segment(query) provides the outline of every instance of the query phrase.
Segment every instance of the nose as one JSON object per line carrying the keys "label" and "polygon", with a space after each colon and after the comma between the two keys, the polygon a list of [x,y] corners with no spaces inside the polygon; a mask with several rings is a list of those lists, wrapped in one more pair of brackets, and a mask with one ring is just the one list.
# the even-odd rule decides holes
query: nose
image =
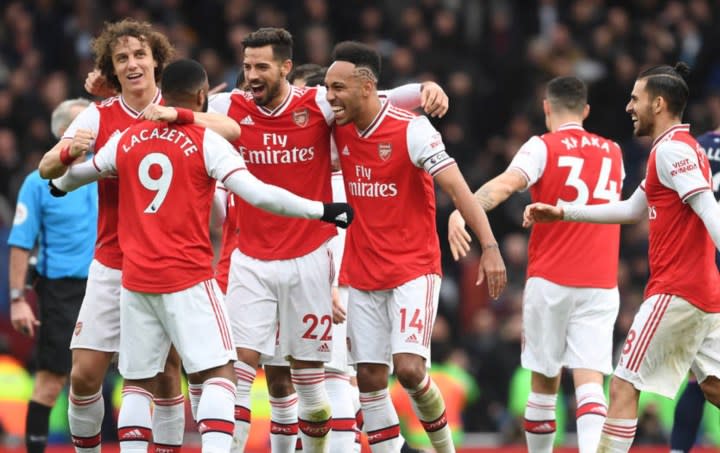
{"label": "nose", "polygon": [[633,103],[631,99],[626,105],[625,111],[628,113],[632,113],[633,109],[632,105]]}
{"label": "nose", "polygon": [[326,100],[329,102],[331,102],[336,98],[334,93],[332,89],[331,88],[327,88],[326,95]]}

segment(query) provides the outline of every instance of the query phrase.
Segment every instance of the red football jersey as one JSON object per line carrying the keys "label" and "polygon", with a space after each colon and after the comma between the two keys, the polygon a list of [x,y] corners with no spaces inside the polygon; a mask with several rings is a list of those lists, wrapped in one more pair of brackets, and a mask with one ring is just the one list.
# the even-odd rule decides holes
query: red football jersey
{"label": "red football jersey", "polygon": [[[621,149],[615,142],[586,131],[577,122],[561,126],[557,131],[530,139],[518,152],[509,167],[522,171],[529,180],[532,201],[556,205],[576,204],[585,205],[603,204],[620,199],[624,175]],[[617,286],[620,226],[614,225],[568,222],[536,223],[532,229],[528,246],[528,277],[540,277],[564,286],[600,288],[613,288]]]}
{"label": "red football jersey", "polygon": [[355,219],[347,231],[345,251],[341,267],[340,284],[364,290],[381,290],[395,288],[417,277],[428,274],[441,274],[439,242],[436,229],[434,183],[431,177],[455,162],[447,154],[440,135],[425,118],[397,108],[386,102],[372,124],[365,131],[360,131],[352,124],[336,127],[333,132],[337,147],[348,201],[355,211]]}
{"label": "red football jersey", "polygon": [[647,196],[649,219],[649,258],[650,276],[645,293],[646,298],[656,294],[670,294],[682,297],[700,309],[709,312],[720,312],[720,277],[715,262],[715,247],[703,222],[686,202],[692,194],[711,189],[711,174],[708,158],[689,132],[689,125],[681,124],[672,127],[655,140],[648,162],[646,180],[642,186]]}
{"label": "red football jersey", "polygon": [[[65,132],[63,138],[73,138],[78,129],[88,129],[94,131],[96,135],[94,146],[95,151],[99,151],[113,135],[120,133],[133,124],[137,123],[140,113],[129,106],[121,96],[116,96],[90,106],[78,115]],[[117,233],[118,215],[118,183],[116,178],[103,178],[98,181],[98,220],[95,258],[105,266],[115,269],[121,269],[123,256],[119,246]],[[161,93],[158,89],[152,103],[162,103]]]}
{"label": "red football jersey", "polygon": [[224,180],[233,172],[245,169],[242,158],[237,155],[230,144],[213,131],[194,124],[180,125],[145,121],[131,127],[121,135],[112,139],[93,161],[98,171],[116,171],[119,184],[119,241],[123,251],[123,287],[134,291],[152,293],[170,293],[188,288],[213,276],[212,262],[213,252],[209,235],[209,216],[216,183],[215,179]]}
{"label": "red football jersey", "polygon": [[[261,181],[284,188],[302,197],[325,202],[332,202],[330,135],[332,113],[325,99],[324,91],[320,92],[315,87],[302,89],[292,86],[287,97],[274,111],[255,104],[251,94],[237,90],[215,96],[211,99],[210,106],[213,110],[226,114],[238,122],[243,128],[241,136],[234,144],[243,157],[249,170]],[[258,259],[269,260],[289,259],[307,255],[336,234],[334,225],[316,220],[283,217],[255,208],[237,197],[237,227],[243,233],[238,236],[237,246],[244,254]]]}

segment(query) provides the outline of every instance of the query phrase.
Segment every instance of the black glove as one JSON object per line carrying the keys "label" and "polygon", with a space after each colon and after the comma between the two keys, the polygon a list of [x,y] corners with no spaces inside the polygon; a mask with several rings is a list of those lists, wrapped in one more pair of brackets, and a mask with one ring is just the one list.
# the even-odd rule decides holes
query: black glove
{"label": "black glove", "polygon": [[320,220],[330,223],[334,223],[337,227],[346,228],[350,225],[354,217],[354,212],[351,206],[346,203],[324,203],[324,213]]}
{"label": "black glove", "polygon": [[52,179],[48,181],[48,187],[49,185],[51,195],[55,197],[61,197],[66,196],[67,192],[61,190],[55,186]]}

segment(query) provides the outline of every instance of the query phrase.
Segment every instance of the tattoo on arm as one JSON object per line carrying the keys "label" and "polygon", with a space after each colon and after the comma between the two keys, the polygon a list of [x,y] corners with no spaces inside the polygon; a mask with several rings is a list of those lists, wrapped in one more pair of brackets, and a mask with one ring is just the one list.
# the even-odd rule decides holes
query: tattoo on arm
{"label": "tattoo on arm", "polygon": [[478,190],[476,191],[474,195],[476,199],[480,204],[484,211],[489,211],[496,207],[498,203],[496,201],[493,196],[492,190],[489,187],[483,186]]}

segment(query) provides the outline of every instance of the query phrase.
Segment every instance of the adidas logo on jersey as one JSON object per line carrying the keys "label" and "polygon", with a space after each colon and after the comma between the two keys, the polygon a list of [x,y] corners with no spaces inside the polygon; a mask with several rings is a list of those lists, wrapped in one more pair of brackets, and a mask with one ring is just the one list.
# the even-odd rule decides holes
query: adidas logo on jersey
{"label": "adidas logo on jersey", "polygon": [[322,352],[330,352],[330,349],[327,343],[322,343],[317,349],[317,351]]}
{"label": "adidas logo on jersey", "polygon": [[415,334],[411,334],[410,336],[406,338],[405,342],[408,343],[418,343],[418,340]]}
{"label": "adidas logo on jersey", "polygon": [[131,430],[126,432],[122,434],[122,439],[143,439],[143,435],[141,431],[138,429],[133,429]]}
{"label": "adidas logo on jersey", "polygon": [[344,155],[348,156],[350,155],[349,148],[346,146],[344,146],[342,151],[341,154]]}
{"label": "adidas logo on jersey", "polygon": [[255,125],[254,121],[253,120],[250,115],[248,115],[242,119],[239,124],[244,125]]}

